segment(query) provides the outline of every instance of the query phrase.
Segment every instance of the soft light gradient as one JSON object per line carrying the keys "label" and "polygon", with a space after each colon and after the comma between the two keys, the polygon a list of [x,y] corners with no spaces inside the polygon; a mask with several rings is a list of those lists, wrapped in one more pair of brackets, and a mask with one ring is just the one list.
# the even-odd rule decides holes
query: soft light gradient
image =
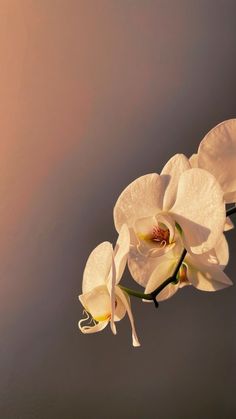
{"label": "soft light gradient", "polygon": [[[207,131],[219,122],[236,116],[235,76],[236,72],[236,3],[232,0],[169,0],[99,0],[1,0],[0,5],[0,303],[0,416],[4,419],[85,419],[89,418],[162,419],[232,419],[236,413],[235,391],[236,381],[236,294],[235,287],[214,294],[206,293],[187,287],[155,311],[153,306],[132,300],[138,334],[143,347],[134,350],[130,343],[130,326],[127,318],[121,323],[116,337],[108,329],[97,335],[83,336],[76,324],[82,315],[82,308],[76,296],[81,293],[82,274],[87,257],[93,248],[104,240],[117,241],[112,218],[113,206],[122,189],[138,176],[155,171],[160,172],[167,160],[177,152],[192,154]],[[236,237],[234,231],[227,233],[230,239],[231,260],[226,272],[236,283]],[[131,284],[128,274],[124,284]]]}

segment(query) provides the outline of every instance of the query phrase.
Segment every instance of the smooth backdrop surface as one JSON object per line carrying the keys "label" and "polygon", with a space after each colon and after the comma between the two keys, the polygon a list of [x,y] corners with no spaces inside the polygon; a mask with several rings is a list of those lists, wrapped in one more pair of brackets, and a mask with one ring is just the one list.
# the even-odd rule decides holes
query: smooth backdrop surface
{"label": "smooth backdrop surface", "polygon": [[[142,345],[138,350],[131,347],[129,322],[127,318],[118,325],[118,334],[115,338],[108,329],[97,335],[83,336],[76,327],[83,311],[76,297],[81,291],[82,272],[89,252],[102,240],[116,241],[116,234],[112,222],[112,208],[121,190],[136,177],[153,171],[160,172],[166,161],[178,151],[191,156],[206,132],[222,120],[236,116],[236,28],[235,24],[236,2],[229,0],[176,0],[169,1],[99,0],[0,0],[0,418],[5,419],[234,419],[236,411],[236,287],[217,293],[201,293],[189,287],[155,310],[153,306],[132,299],[137,328]],[[227,273],[236,283],[236,232],[229,232],[231,258]],[[130,285],[129,275],[123,282]]]}

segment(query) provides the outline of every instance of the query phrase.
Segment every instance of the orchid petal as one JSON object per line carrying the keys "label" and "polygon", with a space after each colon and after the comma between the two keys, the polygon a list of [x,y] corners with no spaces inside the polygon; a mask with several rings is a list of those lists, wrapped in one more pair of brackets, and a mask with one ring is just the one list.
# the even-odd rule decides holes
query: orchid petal
{"label": "orchid petal", "polygon": [[164,261],[169,261],[171,264],[173,260],[177,262],[183,250],[183,245],[181,237],[178,235],[175,236],[175,242],[169,245],[169,251],[164,254],[164,255],[156,257],[148,257],[143,255],[139,253],[139,251],[136,246],[131,246],[128,261],[128,266],[131,274],[134,280],[142,286],[146,287],[151,275],[155,269],[160,264]]}
{"label": "orchid petal", "polygon": [[126,313],[126,309],[124,305],[118,296],[116,294],[116,305],[115,309],[114,320],[115,322],[118,321],[122,320]]}
{"label": "orchid petal", "polygon": [[129,296],[120,289],[119,286],[116,286],[116,293],[122,302],[124,306],[125,307],[130,320],[132,331],[132,338],[133,346],[135,347],[140,346],[140,344],[136,333],[134,321],[131,309],[130,301]]}
{"label": "orchid petal", "polygon": [[150,216],[152,217],[144,217],[136,220],[134,224],[134,230],[136,234],[138,241],[141,239],[150,240],[151,240],[154,226],[156,225],[156,220],[155,216]]}
{"label": "orchid petal", "polygon": [[225,225],[224,227],[224,231],[229,231],[233,229],[234,228],[234,224],[230,218],[231,217],[226,217]]}
{"label": "orchid petal", "polygon": [[147,258],[155,258],[160,257],[168,253],[175,245],[175,243],[172,243],[168,245],[159,246],[156,244],[150,241],[141,241],[137,248],[140,254],[145,256]]}
{"label": "orchid petal", "polygon": [[132,247],[130,250],[128,261],[128,266],[131,274],[134,280],[142,286],[144,287],[146,286],[151,274],[159,262],[160,257],[154,258],[145,256],[139,253],[139,252],[136,247]]}
{"label": "orchid petal", "polygon": [[111,313],[111,305],[110,296],[107,287],[102,285],[95,288],[87,293],[84,293],[79,296],[80,301],[84,307],[91,315],[97,322],[104,321],[110,319]]}
{"label": "orchid petal", "polygon": [[192,285],[198,289],[204,291],[216,291],[227,287],[233,284],[231,280],[227,276],[217,265],[205,265],[194,267],[188,264],[188,278]]}
{"label": "orchid petal", "polygon": [[[159,264],[157,266],[150,277],[150,278],[145,289],[145,293],[150,293],[152,292],[158,287],[167,279],[172,275],[178,260],[173,258],[172,260],[166,260]],[[174,295],[178,290],[179,286],[179,281],[177,284],[171,283],[168,285],[157,295],[156,300],[158,301],[162,301],[167,299]]]}
{"label": "orchid petal", "polygon": [[191,168],[188,158],[183,154],[176,154],[168,161],[161,172],[161,176],[167,176],[169,181],[165,191],[163,203],[163,210],[169,210],[174,204],[176,197],[178,186],[178,182],[181,174],[185,171]]}
{"label": "orchid petal", "polygon": [[130,245],[130,233],[128,228],[126,224],[124,224],[121,228],[119,236],[115,247],[114,254],[114,260],[116,271],[116,285],[120,281],[126,266]]}
{"label": "orchid petal", "polygon": [[116,274],[116,268],[114,258],[112,260],[112,264],[110,273],[108,277],[107,284],[106,282],[108,292],[110,296],[111,315],[110,316],[110,326],[113,333],[114,334],[116,334],[116,327],[114,322],[115,306],[115,294]]}
{"label": "orchid petal", "polygon": [[193,168],[198,168],[198,154],[196,153],[192,155],[189,159],[190,166]]}
{"label": "orchid petal", "polygon": [[86,264],[83,276],[82,291],[83,293],[87,293],[97,286],[104,285],[107,278],[109,274],[111,267],[113,255],[113,251],[112,244],[108,242],[103,242],[94,249],[89,256]]}
{"label": "orchid petal", "polygon": [[207,170],[213,174],[220,184],[224,192],[224,198],[227,203],[235,202],[236,198],[236,119],[230,119],[219,124],[208,133],[200,143],[198,151],[198,166]]}
{"label": "orchid petal", "polygon": [[228,264],[229,258],[229,250],[228,243],[226,239],[224,234],[223,233],[220,237],[220,239],[218,240],[214,250],[217,258],[219,262],[220,267],[223,268]]}
{"label": "orchid petal", "polygon": [[82,322],[87,319],[83,319],[78,322],[78,326],[81,332],[85,334],[89,334],[94,333],[101,331],[106,327],[109,322],[109,320],[107,321],[100,322],[96,324],[93,326],[87,326],[89,325],[82,326]]}
{"label": "orchid petal", "polygon": [[117,201],[114,208],[114,220],[117,231],[119,232],[123,224],[127,224],[129,228],[132,227],[136,219],[137,219],[153,215],[162,209],[163,194],[165,185],[164,179],[156,173],[152,173],[140,177],[127,186],[125,190],[122,192]]}
{"label": "orchid petal", "polygon": [[203,254],[196,255],[192,254],[191,255],[187,254],[186,260],[189,260],[191,265],[192,264],[197,267],[197,266],[202,265],[215,265],[221,269],[223,270],[228,263],[229,257],[229,250],[227,241],[224,235],[225,234],[222,234],[215,247],[215,248]]}
{"label": "orchid petal", "polygon": [[186,171],[180,176],[176,201],[171,211],[172,215],[181,227],[183,231],[183,241],[185,246],[188,251],[198,254],[206,252],[214,247],[223,230],[225,221],[225,205],[223,199],[223,194],[220,186],[212,174],[202,169],[194,168]]}

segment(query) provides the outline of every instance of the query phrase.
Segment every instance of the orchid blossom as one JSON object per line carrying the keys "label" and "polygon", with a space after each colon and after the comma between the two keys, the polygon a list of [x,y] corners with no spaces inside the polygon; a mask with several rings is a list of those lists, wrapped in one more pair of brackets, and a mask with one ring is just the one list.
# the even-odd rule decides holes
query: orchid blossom
{"label": "orchid blossom", "polygon": [[201,142],[199,146],[197,154],[193,154],[190,159],[191,166],[201,168],[206,170],[213,174],[220,184],[224,193],[224,199],[226,203],[236,203],[236,118],[227,120],[219,124],[207,133]]}
{"label": "orchid blossom", "polygon": [[159,257],[172,250],[179,241],[181,231],[184,246],[189,253],[200,254],[207,252],[214,247],[223,231],[225,220],[225,205],[223,199],[223,193],[220,186],[213,175],[202,169],[196,168],[191,168],[189,161],[184,155],[179,154],[171,158],[162,171],[160,175],[154,173],[143,176],[135,180],[123,191],[118,199],[114,209],[114,221],[118,233],[123,223],[127,224],[130,229],[131,237],[131,246],[128,263],[130,271],[135,281],[144,286],[158,263]]}
{"label": "orchid blossom", "polygon": [[[201,255],[187,254],[183,262],[180,267],[177,277],[177,281],[171,283],[156,297],[158,302],[169,298],[177,292],[177,290],[187,285],[192,285],[199,290],[204,291],[216,291],[232,285],[232,281],[228,277],[223,271],[227,264],[229,259],[229,254],[228,245],[224,235],[222,234],[214,249]],[[156,289],[164,280],[172,275],[180,255],[183,250],[183,246],[179,242],[179,246],[172,249],[172,251],[165,255],[165,257],[160,258],[159,263],[155,270],[154,270],[146,284],[145,293],[150,293]]]}
{"label": "orchid blossom", "polygon": [[[110,323],[111,328],[113,333],[116,334],[116,328],[115,323],[123,318],[127,312],[131,323],[132,331],[133,346],[140,346],[135,329],[133,317],[130,305],[130,300],[128,295],[120,289],[118,285],[125,268],[130,244],[129,230],[127,226],[123,224],[114,251],[111,242],[104,242],[99,245],[93,250],[88,259],[84,271],[82,287],[82,294],[78,297],[83,306],[86,317],[79,321],[79,328],[83,334],[94,333],[102,330]],[[83,323],[89,320],[91,315],[92,325],[83,325]]]}

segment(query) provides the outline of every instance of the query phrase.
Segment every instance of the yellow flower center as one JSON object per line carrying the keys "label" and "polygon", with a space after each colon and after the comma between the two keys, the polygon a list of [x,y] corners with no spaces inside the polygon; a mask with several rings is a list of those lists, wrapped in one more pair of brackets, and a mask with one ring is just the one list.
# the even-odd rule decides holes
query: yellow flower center
{"label": "yellow flower center", "polygon": [[93,316],[93,318],[96,322],[100,322],[105,321],[109,319],[110,319],[111,315],[111,313],[107,313],[99,316]]}

